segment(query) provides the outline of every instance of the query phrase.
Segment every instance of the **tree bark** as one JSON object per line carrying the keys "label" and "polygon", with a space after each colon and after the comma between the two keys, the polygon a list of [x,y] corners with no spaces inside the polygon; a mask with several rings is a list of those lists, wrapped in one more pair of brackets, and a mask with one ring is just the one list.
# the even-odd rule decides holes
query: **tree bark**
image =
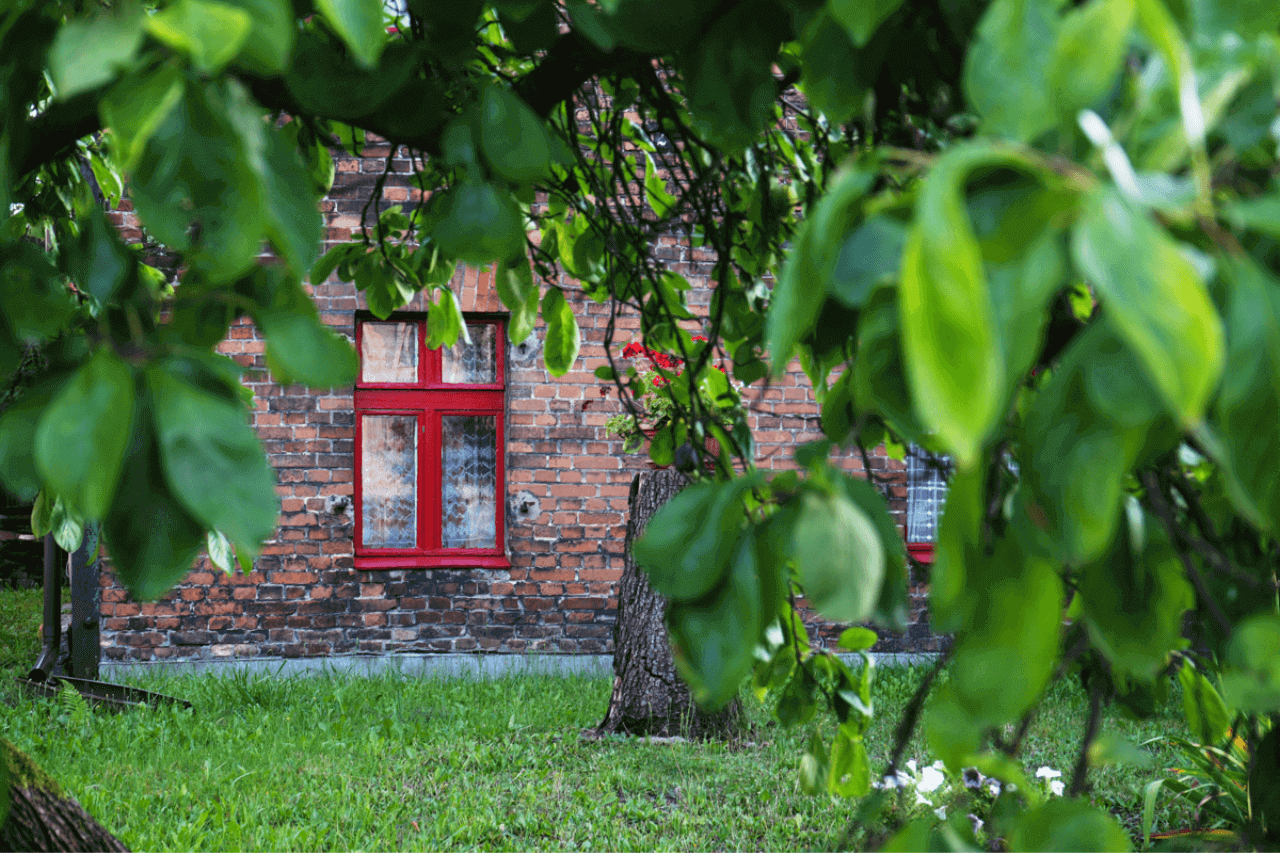
{"label": "tree bark", "polygon": [[[0,739],[0,794],[8,797],[8,815],[0,825],[0,851],[121,851],[127,853],[127,848],[83,809],[75,799],[64,795],[55,783],[45,775],[33,761],[7,741]],[[3,790],[7,779],[8,792]]]}
{"label": "tree bark", "polygon": [[674,469],[639,473],[632,481],[623,575],[619,586],[614,659],[615,678],[606,716],[596,730],[600,733],[621,733],[657,736],[682,736],[694,738],[722,737],[735,732],[741,712],[736,699],[718,712],[707,713],[695,704],[686,684],[678,677],[664,619],[667,601],[650,587],[646,574],[634,562],[631,544],[642,534],[653,515],[685,486],[687,479]]}

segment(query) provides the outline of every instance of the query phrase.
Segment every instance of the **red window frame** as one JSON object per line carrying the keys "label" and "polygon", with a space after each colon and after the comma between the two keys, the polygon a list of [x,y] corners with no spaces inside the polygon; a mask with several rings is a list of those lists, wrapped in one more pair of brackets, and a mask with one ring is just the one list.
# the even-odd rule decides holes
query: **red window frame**
{"label": "red window frame", "polygon": [[[421,313],[394,314],[384,322],[362,311],[356,317],[356,350],[362,354],[365,322],[416,323],[418,377],[411,383],[364,382],[362,373],[355,387],[354,566],[362,569],[460,567],[501,568],[510,566],[505,553],[505,325],[501,316],[478,314],[465,316],[468,325],[492,325],[496,332],[496,383],[486,384],[444,383],[443,378],[443,349],[431,350],[426,347],[426,315]],[[442,417],[456,415],[493,416],[496,420],[495,548],[446,548],[442,546]],[[408,415],[417,417],[416,471],[417,543],[414,548],[377,548],[364,546],[363,459],[363,418],[367,415]]]}

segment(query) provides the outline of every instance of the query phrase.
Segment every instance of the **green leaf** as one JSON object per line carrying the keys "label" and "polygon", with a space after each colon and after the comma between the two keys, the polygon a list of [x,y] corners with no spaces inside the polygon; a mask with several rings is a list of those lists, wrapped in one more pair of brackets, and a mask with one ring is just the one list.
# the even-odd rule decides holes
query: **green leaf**
{"label": "green leaf", "polygon": [[803,69],[801,88],[811,104],[835,122],[843,122],[861,113],[866,103],[869,80],[859,79],[859,71],[866,73],[858,51],[846,28],[828,11],[816,17],[805,30],[801,58]]}
{"label": "green leaf", "polygon": [[766,325],[766,338],[774,374],[781,374],[790,360],[797,343],[808,335],[818,321],[828,289],[833,284],[837,260],[847,234],[861,213],[861,200],[874,179],[875,171],[864,164],[839,171],[833,179],[830,189],[801,226],[772,295]]}
{"label": "green leaf", "polygon": [[315,258],[320,241],[324,234],[324,226],[311,181],[295,149],[286,144],[277,128],[268,128],[266,135],[265,167],[260,174],[264,192],[267,236],[294,275],[300,278],[306,275]]}
{"label": "green leaf", "polygon": [[459,304],[451,289],[446,286],[438,289],[439,299],[430,303],[426,335],[426,344],[428,348],[437,349],[443,346],[454,346],[461,337],[469,344],[469,337]]}
{"label": "green leaf", "polygon": [[84,520],[59,497],[54,503],[52,513],[50,517],[50,530],[57,545],[68,553],[73,553],[79,549],[83,538],[84,528]]}
{"label": "green leaf", "polygon": [[482,154],[494,172],[514,183],[530,183],[546,176],[550,165],[550,151],[546,131],[541,120],[525,102],[505,87],[492,85],[485,88],[480,100],[478,112],[478,138]]}
{"label": "green leaf", "polygon": [[270,76],[283,72],[288,66],[296,35],[292,4],[286,0],[221,0],[221,2],[245,11],[252,20],[253,25],[236,59],[236,64],[255,74]]}
{"label": "green leaf", "polygon": [[1232,716],[1221,696],[1208,679],[1189,660],[1184,660],[1177,676],[1182,689],[1183,708],[1188,728],[1200,743],[1207,745],[1223,744],[1231,731]]}
{"label": "green leaf", "polygon": [[54,508],[58,500],[57,496],[42,490],[36,497],[32,507],[31,521],[32,533],[38,538],[42,538],[51,532],[53,519]]}
{"label": "green leaf", "polygon": [[828,0],[828,11],[847,31],[856,46],[863,47],[868,43],[881,23],[900,7],[903,0]]}
{"label": "green leaf", "polygon": [[878,635],[872,630],[864,627],[854,626],[842,632],[838,641],[838,646],[849,651],[859,651],[870,648],[878,641]]}
{"label": "green leaf", "polygon": [[[112,562],[125,586],[136,599],[148,600],[157,598],[186,575],[205,543],[205,530],[170,492],[164,474],[150,415],[150,399],[143,397],[140,404],[118,490],[102,528]],[[147,519],[147,524],[139,524],[139,519]]]}
{"label": "green leaf", "polygon": [[1280,467],[1270,463],[1280,452],[1280,284],[1251,260],[1229,261],[1229,294],[1226,313],[1228,346],[1222,386],[1214,410],[1217,431],[1225,457],[1223,461],[1232,502],[1260,530],[1275,530],[1280,524]]}
{"label": "green leaf", "polygon": [[1010,538],[1001,539],[992,556],[969,563],[964,584],[974,597],[964,631],[958,637],[952,671],[952,684],[956,700],[971,717],[993,726],[1016,720],[1036,702],[1053,675],[1059,640],[1063,587],[1054,563],[1025,552]]}
{"label": "green leaf", "polygon": [[868,219],[843,241],[837,257],[830,285],[830,293],[850,308],[861,308],[877,287],[895,278],[898,272],[908,230],[900,222],[885,215],[876,215]]}
{"label": "green leaf", "polygon": [[1110,91],[1121,69],[1128,46],[1128,39],[1136,14],[1135,0],[1092,0],[1086,5],[1072,9],[1063,16],[1048,69],[1048,80],[1059,114],[1073,121],[1079,110],[1094,105]]}
{"label": "green leaf", "polygon": [[910,439],[922,432],[914,413],[903,360],[896,287],[882,287],[873,292],[858,321],[857,334],[859,347],[853,369],[852,398],[860,410],[879,414],[901,435]]}
{"label": "green leaf", "polygon": [[134,277],[137,260],[120,238],[119,233],[109,224],[101,211],[95,209],[80,218],[81,230],[76,247],[63,255],[71,261],[68,272],[81,291],[88,293],[105,306],[118,294],[122,293]]}
{"label": "green leaf", "polygon": [[1131,849],[1129,838],[1122,827],[1108,814],[1093,807],[1084,801],[1053,798],[1042,805],[1023,814],[1013,823],[1008,836],[1009,849],[1031,851],[1127,851]]}
{"label": "green leaf", "polygon": [[601,51],[608,52],[614,48],[614,40],[612,35],[604,25],[602,13],[593,5],[583,0],[566,0],[566,9],[569,15],[573,30],[580,33],[597,48]]}
{"label": "green leaf", "polygon": [[[296,280],[275,273],[275,292],[270,305],[256,312],[255,319],[267,342],[266,359],[274,377],[282,384],[302,383],[314,387],[328,387],[346,385],[354,381],[359,369],[358,357],[349,341],[323,324],[311,300]],[[272,275],[274,271],[263,270],[263,275]]]}
{"label": "green leaf", "polygon": [[351,50],[357,61],[365,67],[375,66],[387,40],[383,24],[383,10],[381,0],[316,0],[316,6],[343,41]]}
{"label": "green leaf", "polygon": [[1139,357],[1144,370],[1182,425],[1189,429],[1200,422],[1221,375],[1225,357],[1222,324],[1198,272],[1173,240],[1144,213],[1135,209],[1114,190],[1104,189],[1093,194],[1073,232],[1072,250],[1076,264],[1097,289],[1099,300],[1118,333]]}
{"label": "green leaf", "polygon": [[690,687],[695,699],[706,708],[717,709],[733,699],[753,665],[752,650],[762,630],[761,588],[752,536],[740,537],[724,580],[708,594],[695,601],[673,601],[667,609],[666,619],[674,646],[676,665]]}
{"label": "green leaf", "polygon": [[178,51],[188,54],[196,68],[205,74],[216,74],[234,58],[249,37],[253,24],[251,16],[243,9],[214,0],[178,0],[171,5],[146,18],[146,30],[153,37]]}
{"label": "green leaf", "polygon": [[190,251],[189,260],[215,284],[239,278],[254,265],[265,230],[264,201],[260,176],[265,168],[262,158],[266,128],[260,111],[252,105],[240,84],[225,78],[205,85],[187,84],[185,95],[156,127],[134,173],[129,189],[139,216],[156,238],[178,251]]}
{"label": "green leaf", "polygon": [[[1145,547],[1135,554],[1130,543],[1135,537],[1124,528],[1115,537],[1112,547],[1102,560],[1083,569],[1076,588],[1083,599],[1083,615],[1092,643],[1109,661],[1114,672],[1152,683],[1165,668],[1173,652],[1187,645],[1182,637],[1185,614],[1196,605],[1194,592],[1173,549],[1158,528],[1154,517],[1145,520]],[[1126,518],[1126,527],[1131,529],[1133,522]]]}
{"label": "green leaf", "polygon": [[0,278],[5,283],[0,289],[0,310],[16,341],[25,344],[39,343],[60,333],[71,319],[74,311],[72,296],[57,269],[49,263],[44,254],[35,244],[24,241],[0,246]]}
{"label": "green leaf", "polygon": [[905,631],[908,617],[908,579],[906,561],[906,550],[896,522],[890,514],[888,504],[876,486],[858,477],[844,476],[837,480],[845,494],[871,521],[877,531],[880,544],[884,551],[884,578],[873,616],[876,622],[895,631]]}
{"label": "green leaf", "polygon": [[539,288],[533,277],[531,266],[527,256],[522,254],[498,264],[494,276],[495,288],[504,305],[510,312],[508,334],[510,341],[518,343],[527,339],[536,325],[539,301]]}
{"label": "green leaf", "polygon": [[800,513],[794,525],[794,553],[805,595],[820,614],[831,619],[849,622],[863,621],[871,614],[879,597],[885,572],[885,551],[873,524],[864,512],[843,494],[828,496],[810,492],[801,498]]}
{"label": "green leaf", "polygon": [[544,359],[548,372],[557,377],[562,376],[571,369],[578,355],[580,343],[580,331],[572,309],[559,288],[553,286],[548,289],[542,301],[542,313],[546,326],[546,337],[544,343]]}
{"label": "green leaf", "polygon": [[65,377],[32,384],[0,414],[0,479],[8,492],[23,500],[34,498],[41,489],[43,481],[36,467],[34,445],[37,428],[41,415],[62,387]]}
{"label": "green leaf", "polygon": [[953,773],[959,772],[963,766],[971,765],[980,745],[985,726],[982,721],[975,719],[957,699],[954,682],[950,681],[934,689],[926,702],[924,714],[924,729],[929,750]]}
{"label": "green leaf", "polygon": [[870,791],[870,762],[865,745],[861,738],[852,738],[842,729],[837,732],[831,753],[827,789],[834,794],[845,797],[863,797]]}
{"label": "green leaf", "polygon": [[773,76],[772,67],[781,42],[781,32],[774,19],[774,7],[765,0],[747,0],[721,16],[704,32],[690,51],[680,59],[695,130],[726,151],[738,150],[752,143],[769,122],[778,86]]}
{"label": "green leaf", "polygon": [[979,143],[955,146],[940,158],[924,184],[903,257],[899,294],[905,363],[912,386],[915,407],[926,427],[934,431],[962,468],[972,465],[988,435],[1002,415],[1006,393],[1006,371],[1000,337],[995,326],[995,314],[985,277],[981,252],[964,205],[963,185],[971,170],[1003,160],[999,150]]}
{"label": "green leaf", "polygon": [[233,574],[235,562],[232,550],[232,546],[224,534],[217,530],[209,530],[206,539],[206,550],[211,563],[229,575]]}
{"label": "green leaf", "polygon": [[170,491],[179,499],[185,508],[207,528],[221,530],[241,552],[257,553],[263,541],[271,537],[277,524],[278,502],[274,491],[275,475],[242,407],[204,391],[176,376],[163,365],[147,369],[147,384],[154,400],[154,413],[163,467]]}
{"label": "green leaf", "polygon": [[1225,664],[1221,677],[1223,699],[1231,706],[1246,713],[1272,713],[1280,709],[1280,617],[1272,612],[1247,618],[1235,627],[1227,647]]}
{"label": "green leaf", "polygon": [[123,171],[130,172],[136,168],[150,138],[183,97],[184,87],[182,70],[173,64],[164,64],[148,70],[131,72],[123,77],[107,92],[99,107],[110,135],[114,160]]}
{"label": "green leaf", "polygon": [[110,350],[102,349],[81,367],[44,412],[37,427],[34,445],[36,465],[47,485],[66,498],[89,520],[101,519],[111,504],[120,476],[129,438],[134,409],[134,380],[130,368]]}
{"label": "green leaf", "polygon": [[652,156],[646,152],[645,157],[646,162],[644,183],[647,202],[658,219],[665,219],[674,211],[677,199],[667,192],[664,179],[658,172]]}
{"label": "green leaf", "polygon": [[130,64],[144,37],[143,26],[145,18],[141,4],[127,1],[111,11],[90,19],[70,20],[59,29],[48,55],[49,70],[59,99],[66,99],[109,82],[122,69]]}
{"label": "green leaf", "polygon": [[450,189],[445,198],[445,214],[432,233],[432,237],[444,252],[465,261],[482,264],[499,258],[512,257],[524,251],[525,233],[521,212],[511,194],[491,184],[465,180]]}
{"label": "green leaf", "polygon": [[357,244],[339,244],[325,252],[313,265],[308,278],[313,285],[318,285],[326,283],[334,271],[342,264],[359,255],[363,251],[363,247]]}
{"label": "green leaf", "polygon": [[977,38],[965,56],[964,87],[966,98],[983,120],[982,129],[986,133],[1028,143],[1055,125],[1057,113],[1048,79],[1057,38],[1058,10],[1064,0],[996,0],[987,9],[978,25]]}
{"label": "green leaf", "polygon": [[696,601],[715,589],[728,570],[745,516],[741,496],[747,481],[738,480],[731,482],[700,482],[687,487],[669,501],[650,520],[644,535],[633,544],[634,559],[647,571],[655,590],[675,601]]}

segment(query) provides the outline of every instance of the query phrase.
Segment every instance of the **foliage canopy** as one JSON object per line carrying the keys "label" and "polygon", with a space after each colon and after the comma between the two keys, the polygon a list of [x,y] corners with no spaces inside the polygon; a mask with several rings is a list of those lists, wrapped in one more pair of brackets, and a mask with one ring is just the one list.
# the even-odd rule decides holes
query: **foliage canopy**
{"label": "foliage canopy", "polygon": [[[717,477],[683,492],[638,551],[673,604],[669,619],[689,678],[706,702],[724,701],[750,671],[786,721],[805,722],[824,698],[842,721],[830,747],[816,731],[802,774],[809,786],[864,795],[870,779],[862,737],[872,713],[870,678],[810,649],[790,606],[795,589],[831,618],[896,624],[905,611],[905,555],[880,493],[827,461],[833,446],[917,443],[956,462],[930,595],[937,626],[957,632],[949,681],[931,694],[923,715],[931,746],[953,770],[967,763],[1016,783],[1016,735],[1054,675],[1077,673],[1096,706],[1113,700],[1141,714],[1165,688],[1171,665],[1189,653],[1219,670],[1222,701],[1254,748],[1264,740],[1256,719],[1280,712],[1275,533],[1280,516],[1280,197],[1274,179],[1280,130],[1280,5],[1219,0],[924,0],[601,0],[411,1],[388,21],[379,0],[207,0],[16,3],[0,12],[0,369],[10,373],[38,345],[45,367],[0,418],[0,478],[12,493],[39,497],[36,522],[69,543],[98,520],[125,583],[153,597],[181,578],[200,549],[248,562],[276,522],[271,473],[247,424],[238,367],[212,350],[235,318],[249,315],[263,333],[275,378],[321,385],[350,382],[356,357],[319,319],[301,283],[339,273],[384,317],[425,290],[433,345],[452,345],[465,330],[448,282],[457,262],[491,263],[517,340],[544,318],[546,367],[563,375],[578,356],[579,330],[558,269],[597,300],[640,312],[646,346],[678,355],[687,368],[670,385],[676,412],[651,445],[655,461],[718,438]],[[371,203],[362,240],[315,257],[322,227],[315,203],[333,179],[330,144],[358,150],[370,132],[409,149],[425,202],[407,211]],[[712,366],[723,357],[749,390],[798,356],[817,390],[826,440],[797,450],[800,472],[767,476],[752,467],[752,439],[733,389]],[[1044,849],[1117,844],[1113,823],[1080,804],[1040,804],[1024,784],[1022,805],[1005,814],[1007,837]],[[687,309],[688,281],[661,268],[649,246],[674,230],[716,257],[710,316]],[[125,188],[150,238],[182,275],[177,288],[111,230],[102,212]],[[1266,768],[1244,830],[1246,843],[1275,842],[1278,767]],[[637,379],[606,368],[627,399]],[[1087,748],[1070,787],[1086,790]],[[915,827],[904,839],[954,838]],[[852,631],[845,647],[865,650],[867,634]],[[1275,762],[1274,736],[1253,762]],[[1181,628],[1192,613],[1194,654]]]}

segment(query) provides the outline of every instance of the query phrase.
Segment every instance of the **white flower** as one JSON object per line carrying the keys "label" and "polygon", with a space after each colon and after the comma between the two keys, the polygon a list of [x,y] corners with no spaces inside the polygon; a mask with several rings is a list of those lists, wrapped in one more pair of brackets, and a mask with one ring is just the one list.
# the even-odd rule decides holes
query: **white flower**
{"label": "white flower", "polygon": [[1057,780],[1051,781],[1049,786],[1052,793],[1057,796],[1063,796],[1064,792],[1064,782]]}
{"label": "white flower", "polygon": [[974,814],[970,813],[967,816],[972,825],[973,831],[975,834],[985,825],[983,820]]}
{"label": "white flower", "polygon": [[873,787],[880,789],[889,789],[904,788],[910,785],[912,780],[900,771],[895,771],[894,774],[884,776],[882,780],[873,783]]}
{"label": "white flower", "polygon": [[930,800],[923,796],[923,794],[916,790],[916,796],[915,805],[923,805],[932,806],[932,802]]}
{"label": "white flower", "polygon": [[906,763],[906,767],[913,776],[917,773],[917,762],[913,759],[909,759]]}
{"label": "white flower", "polygon": [[997,796],[1001,793],[1002,785],[999,781],[993,778],[987,778],[985,781],[988,790],[992,796]]}
{"label": "white flower", "polygon": [[946,779],[944,774],[939,770],[931,766],[926,768],[922,771],[920,780],[917,786],[922,792],[929,793],[935,791],[945,783]]}
{"label": "white flower", "polygon": [[1042,766],[1037,770],[1035,774],[1037,778],[1054,779],[1061,777],[1062,775],[1061,771],[1056,770],[1046,766]]}
{"label": "white flower", "polygon": [[942,760],[937,760],[930,766],[933,768],[940,771],[945,770],[945,764]]}
{"label": "white flower", "polygon": [[935,815],[940,819],[945,820],[946,816],[946,808],[944,805],[933,810]]}
{"label": "white flower", "polygon": [[972,767],[962,769],[962,780],[965,787],[969,789],[976,789],[980,787],[986,779],[976,768]]}

